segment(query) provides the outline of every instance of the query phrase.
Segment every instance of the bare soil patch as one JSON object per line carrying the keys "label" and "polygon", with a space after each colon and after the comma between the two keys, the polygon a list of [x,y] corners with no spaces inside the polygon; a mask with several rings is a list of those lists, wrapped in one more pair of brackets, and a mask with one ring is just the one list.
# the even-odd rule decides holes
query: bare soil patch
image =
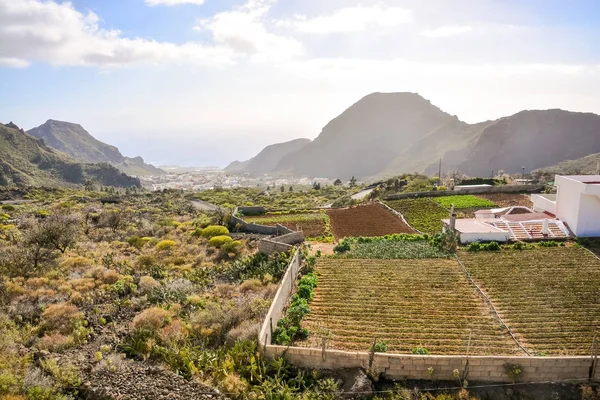
{"label": "bare soil patch", "polygon": [[416,231],[382,205],[374,203],[345,209],[331,209],[326,212],[330,218],[332,232],[337,240],[347,237],[374,236],[382,236],[397,233],[415,233]]}

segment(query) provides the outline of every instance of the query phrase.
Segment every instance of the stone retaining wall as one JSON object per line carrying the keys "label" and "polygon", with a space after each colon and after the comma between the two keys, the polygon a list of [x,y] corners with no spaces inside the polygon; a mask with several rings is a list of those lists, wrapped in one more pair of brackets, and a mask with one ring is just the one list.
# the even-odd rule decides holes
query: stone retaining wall
{"label": "stone retaining wall", "polygon": [[[334,350],[327,350],[280,346],[263,344],[263,354],[269,358],[284,357],[291,363],[300,367],[320,369],[363,368],[371,368],[376,372],[384,374],[387,378],[395,380],[410,379],[419,379],[454,380],[453,371],[457,370],[465,380],[499,382],[512,382],[505,370],[506,363],[520,365],[523,372],[518,381],[529,382],[596,379],[598,375],[591,377],[592,358],[583,356],[563,357],[533,357],[477,356],[467,357],[455,356],[411,355],[375,353],[371,365],[369,352],[349,352]],[[433,368],[433,376],[429,372],[429,367]]]}
{"label": "stone retaining wall", "polygon": [[420,192],[391,194],[384,197],[384,200],[397,200],[410,198],[431,197],[437,197],[453,195],[470,194],[481,194],[504,193],[535,193],[540,192],[544,189],[544,185],[507,185],[505,186],[494,186],[474,188],[465,188],[458,190]]}

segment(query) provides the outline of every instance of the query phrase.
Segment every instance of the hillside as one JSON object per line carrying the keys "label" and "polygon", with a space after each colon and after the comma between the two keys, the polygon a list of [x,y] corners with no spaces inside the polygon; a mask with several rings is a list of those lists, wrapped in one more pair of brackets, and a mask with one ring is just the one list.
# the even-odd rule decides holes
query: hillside
{"label": "hillside", "polygon": [[577,159],[563,161],[555,165],[547,166],[538,169],[538,171],[552,174],[571,175],[576,175],[597,174],[600,160],[600,153],[596,153]]}
{"label": "hillside", "polygon": [[249,160],[241,162],[239,161],[235,161],[225,168],[225,171],[230,172],[244,172],[257,175],[260,175],[272,172],[277,166],[286,156],[303,148],[309,143],[312,142],[308,139],[296,139],[291,141],[271,145],[266,147],[256,156]]}
{"label": "hillside", "polygon": [[600,116],[590,113],[573,112],[555,109],[547,110],[523,111],[511,116],[499,119],[488,125],[477,135],[477,139],[461,150],[447,152],[444,162],[447,168],[456,168],[467,174],[485,176],[495,170],[503,169],[508,173],[518,173],[524,167],[527,172],[566,160],[577,159],[600,151]]}
{"label": "hillside", "polygon": [[130,158],[122,155],[118,148],[102,142],[96,139],[84,129],[81,125],[62,121],[49,120],[37,128],[30,129],[28,133],[33,136],[44,140],[47,145],[64,153],[72,157],[76,160],[93,163],[108,163],[113,165],[123,172],[133,176],[139,176],[160,175],[165,174],[165,172],[151,165],[145,163],[141,157]]}
{"label": "hillside", "polygon": [[[282,160],[277,167],[278,171],[301,175],[348,179],[352,176],[363,178],[380,174],[399,157],[406,156],[402,163],[410,172],[414,171],[414,161],[423,155],[413,155],[409,153],[410,148],[427,135],[437,133],[439,137],[452,136],[462,137],[461,131],[468,125],[445,113],[417,94],[411,93],[374,93],[363,98],[325,126],[320,134],[313,142]],[[434,151],[426,155],[429,162],[437,157]]]}
{"label": "hillside", "polygon": [[[284,157],[274,168],[268,171],[269,163],[262,164],[261,172],[286,175],[348,179],[352,176],[362,179],[376,179],[414,172],[437,175],[439,159],[443,158],[443,171],[457,169],[472,176],[488,176],[492,170],[503,170],[508,173],[520,172],[523,166],[529,171],[571,159],[577,159],[600,151],[600,116],[590,113],[571,112],[562,110],[523,111],[497,120],[468,124],[434,106],[427,100],[415,93],[374,93],[363,98],[326,125],[316,139]],[[234,163],[229,168],[247,170],[253,159],[245,166]]]}
{"label": "hillside", "polygon": [[44,142],[29,135],[21,130],[15,129],[14,123],[9,126],[0,124],[0,186],[11,187],[42,186],[62,186],[66,184],[84,184],[88,179],[103,185],[121,187],[141,186],[139,179],[131,177],[123,173],[108,163],[93,164],[89,163],[81,163],[47,146]]}

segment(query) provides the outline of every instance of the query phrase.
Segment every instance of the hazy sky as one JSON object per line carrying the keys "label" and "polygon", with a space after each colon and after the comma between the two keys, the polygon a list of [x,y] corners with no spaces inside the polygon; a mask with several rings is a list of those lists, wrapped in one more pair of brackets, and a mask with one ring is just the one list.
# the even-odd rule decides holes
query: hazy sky
{"label": "hazy sky", "polygon": [[0,122],[13,121],[28,130],[50,118],[80,123],[97,138],[119,147],[126,156],[142,155],[148,162],[193,165],[224,165],[234,159],[246,159],[268,144],[300,137],[315,138],[326,123],[362,97],[372,92],[413,91],[421,94],[442,109],[470,123],[504,116],[526,109],[559,108],[600,113],[600,0],[360,0],[75,0],[68,2],[43,0],[0,0]]}

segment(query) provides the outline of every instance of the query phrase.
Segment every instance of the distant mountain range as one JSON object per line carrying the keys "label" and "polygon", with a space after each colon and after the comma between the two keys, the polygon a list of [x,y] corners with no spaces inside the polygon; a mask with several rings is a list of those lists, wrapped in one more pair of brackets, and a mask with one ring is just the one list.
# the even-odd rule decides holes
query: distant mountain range
{"label": "distant mountain range", "polygon": [[243,172],[260,175],[269,173],[276,169],[284,157],[303,148],[312,141],[308,139],[296,139],[294,140],[268,146],[261,151],[258,155],[246,161],[235,161],[228,165],[225,169],[226,172]]}
{"label": "distant mountain range", "polygon": [[[299,140],[267,147],[257,157],[245,162],[234,162],[226,168],[231,171],[265,174],[336,178],[348,179],[352,176],[363,179],[384,177],[413,172],[437,174],[439,159],[443,158],[443,170],[457,169],[471,176],[488,176],[492,170],[503,170],[508,173],[520,172],[523,166],[529,171],[569,159],[576,159],[600,151],[600,116],[590,113],[582,113],[559,110],[523,111],[511,116],[475,124],[468,124],[434,106],[427,100],[415,93],[373,93],[360,100],[326,125],[314,141]],[[257,159],[261,168],[252,166]]]}
{"label": "distant mountain range", "polygon": [[127,187],[141,187],[140,180],[127,175],[108,163],[82,163],[48,146],[41,140],[30,135],[11,122],[5,125],[0,124],[0,186],[7,187],[45,186],[49,187],[73,184],[80,185],[90,180],[104,186]]}
{"label": "distant mountain range", "polygon": [[142,157],[131,158],[123,156],[117,148],[97,140],[80,125],[74,123],[52,120],[51,119],[38,127],[31,129],[27,133],[44,141],[47,145],[68,155],[77,160],[90,163],[109,163],[128,175],[139,176],[161,175],[166,174],[163,170],[145,163]]}
{"label": "distant mountain range", "polygon": [[566,160],[554,165],[541,168],[538,171],[550,174],[571,175],[580,175],[597,174],[600,169],[600,153],[596,153],[574,160]]}

